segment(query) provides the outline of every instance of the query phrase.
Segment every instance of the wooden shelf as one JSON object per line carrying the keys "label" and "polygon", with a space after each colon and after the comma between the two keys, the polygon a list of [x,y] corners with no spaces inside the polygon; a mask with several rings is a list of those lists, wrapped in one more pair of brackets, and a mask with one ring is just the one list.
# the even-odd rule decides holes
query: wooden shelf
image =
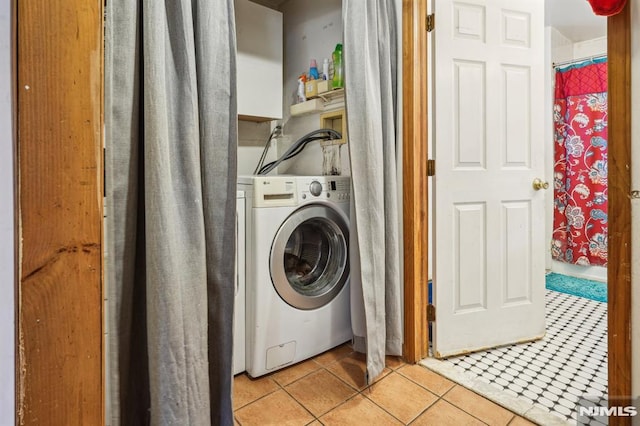
{"label": "wooden shelf", "polygon": [[301,116],[309,114],[316,113],[324,111],[324,101],[319,98],[315,98],[310,100],[292,105],[291,104],[290,111],[291,116]]}
{"label": "wooden shelf", "polygon": [[290,110],[291,116],[301,116],[309,114],[318,113],[338,109],[344,107],[344,88],[334,90],[325,92],[318,94],[318,97],[297,104],[291,105]]}

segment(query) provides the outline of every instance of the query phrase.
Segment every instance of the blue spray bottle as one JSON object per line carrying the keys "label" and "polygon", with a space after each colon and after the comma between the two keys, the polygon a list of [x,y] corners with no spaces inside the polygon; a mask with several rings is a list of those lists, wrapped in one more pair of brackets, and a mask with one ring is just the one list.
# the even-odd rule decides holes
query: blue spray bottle
{"label": "blue spray bottle", "polygon": [[311,59],[310,64],[309,74],[310,80],[317,80],[321,77],[319,77],[319,72],[317,66],[316,60],[315,59]]}

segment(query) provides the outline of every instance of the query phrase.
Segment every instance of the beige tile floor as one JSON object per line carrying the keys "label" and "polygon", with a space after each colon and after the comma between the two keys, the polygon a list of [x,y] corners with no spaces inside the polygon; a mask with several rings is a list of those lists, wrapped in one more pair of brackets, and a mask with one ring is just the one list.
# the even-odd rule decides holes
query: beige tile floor
{"label": "beige tile floor", "polygon": [[309,360],[260,378],[251,380],[245,373],[234,378],[234,414],[237,425],[365,425],[369,426],[388,425],[501,425],[520,426],[533,424],[525,419],[421,366],[406,364],[396,357],[387,357],[386,367],[380,378],[368,388],[364,382],[364,356],[354,352],[345,344]]}

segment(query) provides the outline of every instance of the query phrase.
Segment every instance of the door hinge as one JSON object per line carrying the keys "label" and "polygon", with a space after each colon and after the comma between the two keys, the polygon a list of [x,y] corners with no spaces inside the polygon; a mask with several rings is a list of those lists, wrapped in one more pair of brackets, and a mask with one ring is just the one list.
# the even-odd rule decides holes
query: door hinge
{"label": "door hinge", "polygon": [[427,322],[434,322],[436,319],[436,310],[434,305],[432,304],[428,304],[427,307]]}
{"label": "door hinge", "polygon": [[431,159],[428,159],[427,162],[427,176],[434,176],[435,174],[435,160]]}
{"label": "door hinge", "polygon": [[430,32],[434,30],[435,24],[435,14],[428,14],[426,17],[426,28],[427,32]]}

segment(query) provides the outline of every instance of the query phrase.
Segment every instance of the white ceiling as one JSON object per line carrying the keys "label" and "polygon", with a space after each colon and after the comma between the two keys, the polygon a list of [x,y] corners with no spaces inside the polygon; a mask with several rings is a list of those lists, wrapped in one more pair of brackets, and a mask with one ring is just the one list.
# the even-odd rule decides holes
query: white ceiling
{"label": "white ceiling", "polygon": [[[545,25],[554,27],[567,37],[575,42],[601,37],[606,35],[606,18],[597,16],[593,13],[587,0],[544,0],[545,4]],[[286,0],[252,0],[252,1],[277,10]]]}
{"label": "white ceiling", "polygon": [[575,42],[606,36],[606,18],[594,14],[587,0],[545,0],[545,25],[554,27],[567,37]]}

